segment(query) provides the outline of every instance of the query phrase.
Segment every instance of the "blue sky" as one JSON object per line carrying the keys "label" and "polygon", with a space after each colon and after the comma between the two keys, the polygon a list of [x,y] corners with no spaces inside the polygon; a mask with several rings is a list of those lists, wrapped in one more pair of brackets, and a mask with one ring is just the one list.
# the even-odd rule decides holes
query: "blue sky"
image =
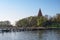
{"label": "blue sky", "polygon": [[38,13],[40,7],[41,8],[43,15],[47,15],[52,16],[58,13],[60,13],[60,0],[0,0],[0,21],[8,20],[11,21],[12,25],[13,24],[18,20],[29,16],[34,16],[35,14],[35,17]]}

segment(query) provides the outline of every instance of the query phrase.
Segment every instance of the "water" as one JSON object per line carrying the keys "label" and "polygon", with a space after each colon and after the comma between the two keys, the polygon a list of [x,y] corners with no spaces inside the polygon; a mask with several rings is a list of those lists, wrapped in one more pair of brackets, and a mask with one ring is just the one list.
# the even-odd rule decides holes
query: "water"
{"label": "water", "polygon": [[60,40],[60,30],[41,30],[39,31],[27,31],[15,32],[11,32],[5,33],[7,32],[1,33],[0,34],[0,40]]}

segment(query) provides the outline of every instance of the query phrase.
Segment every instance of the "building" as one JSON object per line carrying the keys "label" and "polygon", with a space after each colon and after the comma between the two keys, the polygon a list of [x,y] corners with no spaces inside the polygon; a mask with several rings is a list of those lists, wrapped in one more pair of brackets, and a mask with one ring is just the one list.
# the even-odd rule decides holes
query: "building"
{"label": "building", "polygon": [[41,8],[40,10],[39,8],[38,16],[42,16]]}

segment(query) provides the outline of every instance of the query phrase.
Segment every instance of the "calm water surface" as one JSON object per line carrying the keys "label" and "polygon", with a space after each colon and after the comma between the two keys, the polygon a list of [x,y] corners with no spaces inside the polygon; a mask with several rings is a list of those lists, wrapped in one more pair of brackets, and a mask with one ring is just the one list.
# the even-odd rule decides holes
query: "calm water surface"
{"label": "calm water surface", "polygon": [[60,40],[60,30],[41,30],[39,31],[27,31],[15,32],[11,32],[5,33],[7,32],[1,33],[0,34],[0,40]]}

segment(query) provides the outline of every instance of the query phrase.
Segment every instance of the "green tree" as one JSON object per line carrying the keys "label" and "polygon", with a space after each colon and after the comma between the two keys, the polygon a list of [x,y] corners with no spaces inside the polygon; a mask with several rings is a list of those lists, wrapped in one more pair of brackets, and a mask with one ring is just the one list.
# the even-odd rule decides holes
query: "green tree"
{"label": "green tree", "polygon": [[20,20],[16,22],[16,26],[21,27],[27,27],[28,23],[27,19],[24,19]]}
{"label": "green tree", "polygon": [[56,17],[57,22],[60,22],[60,14],[57,14]]}
{"label": "green tree", "polygon": [[37,26],[42,26],[44,22],[48,21],[46,20],[48,19],[42,16],[40,17],[38,17],[37,22]]}

